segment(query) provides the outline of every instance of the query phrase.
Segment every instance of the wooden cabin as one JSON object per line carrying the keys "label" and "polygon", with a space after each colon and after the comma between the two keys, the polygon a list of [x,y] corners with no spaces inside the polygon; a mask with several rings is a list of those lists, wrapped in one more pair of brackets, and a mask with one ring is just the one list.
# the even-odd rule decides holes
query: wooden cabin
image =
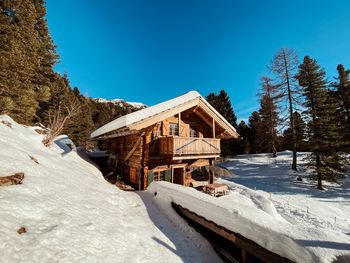
{"label": "wooden cabin", "polygon": [[99,140],[105,140],[108,146],[109,160],[111,168],[123,177],[124,181],[139,190],[145,189],[153,181],[163,180],[183,185],[189,185],[193,180],[192,176],[194,172],[214,164],[214,160],[220,156],[220,139],[237,138],[238,134],[234,128],[196,91],[192,91],[183,95],[156,105],[123,116],[103,126],[92,133],[91,138]]}

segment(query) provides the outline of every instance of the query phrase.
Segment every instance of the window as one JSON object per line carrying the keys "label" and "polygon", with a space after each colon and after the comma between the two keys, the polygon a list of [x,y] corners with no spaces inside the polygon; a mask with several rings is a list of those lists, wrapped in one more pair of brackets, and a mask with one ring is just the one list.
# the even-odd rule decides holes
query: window
{"label": "window", "polygon": [[179,130],[178,123],[169,123],[169,135],[179,135]]}
{"label": "window", "polygon": [[198,137],[197,131],[192,127],[190,125],[190,137]]}
{"label": "window", "polygon": [[154,172],[154,181],[165,181],[165,171],[156,171],[158,172]]}

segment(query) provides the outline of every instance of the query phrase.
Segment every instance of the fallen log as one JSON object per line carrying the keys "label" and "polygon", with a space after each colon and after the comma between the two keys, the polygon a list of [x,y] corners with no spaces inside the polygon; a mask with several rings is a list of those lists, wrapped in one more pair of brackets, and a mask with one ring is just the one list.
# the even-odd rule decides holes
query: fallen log
{"label": "fallen log", "polygon": [[1,177],[0,178],[0,186],[5,186],[21,184],[23,179],[24,179],[24,173],[20,172],[9,176]]}

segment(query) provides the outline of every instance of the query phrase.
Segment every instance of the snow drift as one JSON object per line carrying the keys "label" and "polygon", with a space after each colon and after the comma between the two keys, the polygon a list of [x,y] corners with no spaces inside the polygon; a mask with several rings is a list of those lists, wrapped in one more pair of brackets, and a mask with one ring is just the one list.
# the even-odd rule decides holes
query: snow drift
{"label": "snow drift", "polygon": [[[216,262],[220,260],[208,243],[201,236],[184,224],[180,232],[153,204],[146,193],[127,193],[106,182],[95,167],[78,156],[76,152],[62,146],[68,138],[60,137],[58,141],[63,149],[54,144],[51,148],[44,147],[41,141],[43,137],[36,132],[34,127],[26,127],[18,124],[6,116],[0,116],[0,177],[23,171],[25,176],[22,185],[0,187],[0,262],[124,262],[164,262],[165,258],[169,262]],[[22,226],[27,231],[21,234],[17,232]],[[1,120],[11,123],[12,128],[4,125]],[[30,157],[34,157],[39,163],[34,162]]]}
{"label": "snow drift", "polygon": [[155,201],[160,208],[168,213],[169,218],[176,218],[175,212],[168,209],[172,201],[173,202],[198,214],[234,232],[239,233],[245,237],[254,241],[260,245],[271,251],[296,262],[333,262],[337,256],[347,254],[350,247],[350,238],[343,234],[334,233],[306,227],[293,225],[286,221],[278,214],[273,205],[267,198],[257,192],[242,186],[225,181],[231,186],[233,192],[227,196],[216,198],[199,192],[192,188],[184,187],[166,182],[154,182],[149,186],[148,191],[153,194]]}

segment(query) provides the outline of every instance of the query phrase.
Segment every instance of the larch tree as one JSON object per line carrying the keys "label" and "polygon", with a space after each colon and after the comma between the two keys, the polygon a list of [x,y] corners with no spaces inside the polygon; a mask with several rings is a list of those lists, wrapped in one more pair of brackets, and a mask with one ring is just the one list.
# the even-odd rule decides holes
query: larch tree
{"label": "larch tree", "polygon": [[271,71],[276,77],[276,79],[278,90],[277,96],[280,102],[278,103],[287,104],[289,120],[290,124],[289,125],[291,132],[292,157],[292,169],[297,171],[297,148],[296,141],[295,120],[293,115],[295,108],[294,104],[296,100],[298,86],[295,77],[298,67],[298,57],[296,52],[292,49],[286,48],[281,48],[275,55],[269,67]]}
{"label": "larch tree", "polygon": [[328,83],[325,70],[318,65],[316,60],[306,56],[299,68],[299,72],[297,76],[299,83],[302,88],[302,92],[305,98],[304,106],[305,113],[309,118],[307,135],[311,145],[311,154],[308,160],[308,164],[315,172],[317,179],[317,188],[323,191],[322,180],[324,179],[333,181],[339,176],[343,175],[344,167],[342,156],[339,150],[342,144],[339,132],[339,120],[337,117],[337,111],[339,104],[334,98],[328,88]]}

